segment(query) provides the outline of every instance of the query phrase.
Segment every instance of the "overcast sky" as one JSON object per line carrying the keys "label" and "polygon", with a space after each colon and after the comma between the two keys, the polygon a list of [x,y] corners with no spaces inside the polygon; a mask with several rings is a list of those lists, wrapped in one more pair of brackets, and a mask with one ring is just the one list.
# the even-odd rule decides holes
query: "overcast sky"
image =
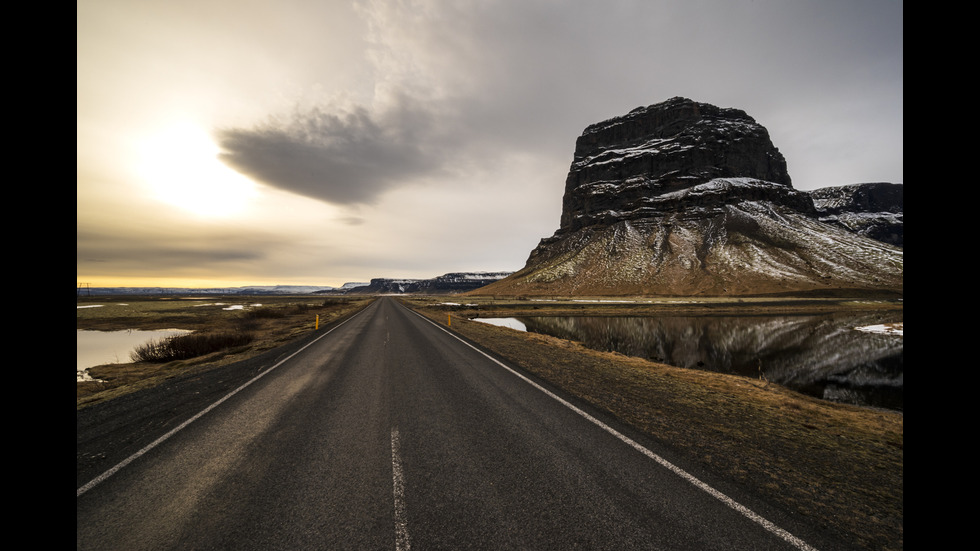
{"label": "overcast sky", "polygon": [[805,190],[858,182],[903,182],[903,2],[896,0],[409,0],[393,1],[307,0],[87,0],[77,5],[77,281],[94,285],[209,286],[264,284],[338,285],[378,277],[425,278],[453,271],[518,270],[538,241],[558,229],[563,188],[576,140],[586,126],[676,96],[744,110],[766,128],[785,157],[795,188]]}

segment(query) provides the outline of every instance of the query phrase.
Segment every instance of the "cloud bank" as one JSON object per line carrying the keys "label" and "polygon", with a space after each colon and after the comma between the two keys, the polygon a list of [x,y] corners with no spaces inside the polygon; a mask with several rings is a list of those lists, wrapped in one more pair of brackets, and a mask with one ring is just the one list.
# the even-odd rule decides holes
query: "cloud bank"
{"label": "cloud bank", "polygon": [[[742,108],[766,126],[788,159],[790,174],[809,188],[855,181],[815,181],[820,175],[802,174],[829,163],[801,156],[816,137],[848,146],[819,152],[826,157],[842,152],[867,151],[852,162],[842,155],[835,161],[883,165],[894,153],[896,132],[888,131],[861,144],[841,119],[901,129],[901,35],[887,35],[900,26],[901,12],[831,1],[791,6],[766,0],[752,3],[618,1],[607,4],[582,3],[574,9],[549,1],[495,2],[359,2],[354,5],[368,30],[365,55],[373,81],[372,93],[344,106],[327,101],[295,108],[292,113],[253,127],[226,128],[217,133],[226,164],[270,186],[339,205],[372,204],[385,192],[417,181],[457,173],[461,168],[493,170],[494,163],[519,150],[570,159],[575,138],[589,124],[679,95],[721,106]],[[858,119],[835,110],[849,97],[856,106],[872,94],[879,103],[870,107],[895,118],[891,121]],[[814,127],[815,119],[797,119],[793,113],[825,119],[823,128]],[[840,133],[835,137],[826,136],[827,127]]]}
{"label": "cloud bank", "polygon": [[[766,128],[785,158],[795,187],[805,189],[870,181],[903,182],[903,8],[900,0],[750,0],[611,0],[607,2],[536,0],[362,0],[319,2],[284,0],[273,3],[96,0],[78,5],[78,274],[113,274],[112,265],[149,276],[210,271],[214,279],[234,277],[271,283],[358,280],[373,277],[430,277],[455,270],[520,268],[535,243],[558,228],[563,188],[577,138],[588,125],[676,96],[744,110]],[[234,221],[194,218],[145,194],[133,165],[138,148],[177,119],[211,130],[223,163],[262,185]]]}

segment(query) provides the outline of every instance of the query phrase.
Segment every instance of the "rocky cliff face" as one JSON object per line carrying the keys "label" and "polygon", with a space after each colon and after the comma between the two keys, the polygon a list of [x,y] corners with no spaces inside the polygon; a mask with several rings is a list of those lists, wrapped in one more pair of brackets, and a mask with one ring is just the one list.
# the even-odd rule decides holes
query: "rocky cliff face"
{"label": "rocky cliff face", "polygon": [[822,188],[810,192],[820,220],[826,223],[836,225],[858,234],[903,248],[903,188],[902,184],[884,183],[863,183],[852,185]]}
{"label": "rocky cliff face", "polygon": [[[793,189],[783,156],[772,144],[767,130],[741,110],[720,108],[683,98],[673,98],[660,104],[635,109],[626,115],[589,126],[577,140],[574,158],[567,178],[559,233],[566,233],[597,224],[608,225],[618,221],[667,214],[677,210],[678,204],[673,194],[718,178],[743,177],[777,184],[764,189],[758,185],[745,190],[756,199],[765,198],[785,202],[798,209],[813,209],[808,198]],[[725,195],[705,194],[697,197],[703,207],[717,206],[727,201]]]}
{"label": "rocky cliff face", "polygon": [[674,98],[588,127],[577,141],[575,155],[567,177],[560,228],[532,252],[524,269],[497,283],[480,289],[479,294],[730,295],[851,289],[901,291],[903,284],[902,250],[821,221],[811,196],[793,189],[784,158],[772,144],[766,129],[741,110],[721,108],[683,98]]}

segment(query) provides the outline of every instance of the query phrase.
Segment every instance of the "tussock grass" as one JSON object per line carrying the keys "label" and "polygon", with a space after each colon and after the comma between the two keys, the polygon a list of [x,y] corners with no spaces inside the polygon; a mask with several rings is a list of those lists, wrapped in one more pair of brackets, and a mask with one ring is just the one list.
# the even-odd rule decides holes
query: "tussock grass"
{"label": "tussock grass", "polygon": [[135,362],[154,362],[159,363],[192,358],[205,355],[222,350],[247,345],[255,339],[253,334],[245,332],[234,332],[230,333],[194,333],[183,335],[175,335],[147,343],[135,348],[131,355],[131,359]]}

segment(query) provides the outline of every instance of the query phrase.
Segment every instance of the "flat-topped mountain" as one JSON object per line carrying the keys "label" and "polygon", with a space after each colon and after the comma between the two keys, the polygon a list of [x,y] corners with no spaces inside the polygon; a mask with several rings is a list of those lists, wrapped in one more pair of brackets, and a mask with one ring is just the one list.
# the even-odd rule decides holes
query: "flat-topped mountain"
{"label": "flat-topped mountain", "polygon": [[[608,225],[618,220],[635,219],[664,214],[676,209],[677,203],[670,194],[717,178],[742,177],[778,184],[765,192],[767,196],[780,194],[796,208],[807,209],[810,201],[793,189],[783,156],[772,144],[767,130],[741,110],[720,108],[682,98],[673,98],[660,104],[635,109],[626,115],[588,126],[577,140],[574,157],[566,182],[559,233],[566,233],[597,224]],[[717,196],[705,196],[705,200],[723,199]]]}
{"label": "flat-topped mountain", "polygon": [[683,98],[673,98],[665,102],[634,110],[625,115],[589,126],[578,139],[566,183],[559,229],[532,251],[524,268],[499,282],[476,290],[475,294],[580,295],[740,295],[824,291],[882,291],[903,292],[903,250],[820,220],[812,195],[793,188],[784,158],[772,143],[767,130],[742,110],[721,108]]}
{"label": "flat-topped mountain", "polygon": [[511,272],[454,272],[428,279],[413,279],[379,278],[371,279],[370,283],[356,286],[352,286],[343,290],[343,294],[360,295],[393,294],[452,294],[470,291],[497,281],[511,274]]}

